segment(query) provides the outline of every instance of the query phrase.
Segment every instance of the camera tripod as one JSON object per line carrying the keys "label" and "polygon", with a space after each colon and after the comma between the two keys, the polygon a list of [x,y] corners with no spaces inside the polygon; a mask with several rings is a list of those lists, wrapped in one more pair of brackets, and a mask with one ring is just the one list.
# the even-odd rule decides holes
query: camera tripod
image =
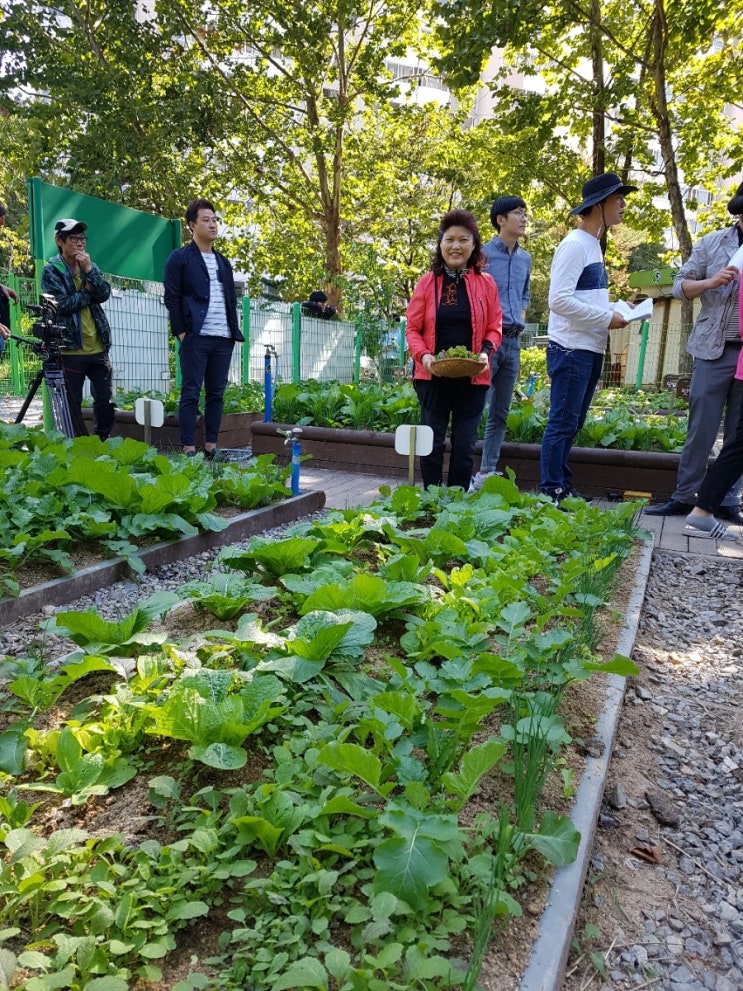
{"label": "camera tripod", "polygon": [[69,405],[65,384],[60,348],[54,346],[48,347],[36,341],[15,335],[10,335],[14,339],[30,346],[33,352],[38,355],[41,361],[41,366],[31,383],[26,396],[14,422],[18,424],[22,422],[29,407],[37,392],[42,380],[46,383],[54,425],[61,432],[70,438],[86,434],[87,430],[78,416],[74,417]]}

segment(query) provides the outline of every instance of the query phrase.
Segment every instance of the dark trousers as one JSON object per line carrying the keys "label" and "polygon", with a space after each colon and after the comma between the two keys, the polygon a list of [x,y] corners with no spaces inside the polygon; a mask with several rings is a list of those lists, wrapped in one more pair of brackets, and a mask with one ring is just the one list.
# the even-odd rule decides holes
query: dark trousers
{"label": "dark trousers", "polygon": [[715,513],[722,504],[731,486],[739,477],[743,469],[743,406],[741,406],[735,434],[731,439],[724,442],[721,452],[709,469],[699,489],[698,495],[695,501],[697,506],[709,512]]}
{"label": "dark trousers", "polygon": [[473,385],[468,378],[435,378],[431,380],[415,380],[414,385],[421,407],[421,423],[433,429],[433,448],[431,454],[420,458],[421,476],[425,487],[443,484],[443,460],[447,428],[451,419],[451,451],[447,483],[449,487],[459,486],[467,490],[473,474],[474,449],[481,420],[488,388],[484,385]]}
{"label": "dark trousers", "polygon": [[179,408],[179,423],[181,443],[186,448],[194,445],[199,398],[203,384],[205,394],[204,419],[204,437],[206,443],[217,443],[223,411],[223,396],[227,383],[230,364],[235,342],[233,338],[199,335],[188,332],[180,343],[179,353],[182,381]]}
{"label": "dark trousers", "polygon": [[82,420],[81,411],[85,378],[89,380],[93,403],[94,433],[104,440],[110,435],[115,423],[115,409],[112,396],[113,386],[112,366],[107,351],[94,354],[77,354],[73,355],[61,354],[68,402],[76,437],[88,433]]}

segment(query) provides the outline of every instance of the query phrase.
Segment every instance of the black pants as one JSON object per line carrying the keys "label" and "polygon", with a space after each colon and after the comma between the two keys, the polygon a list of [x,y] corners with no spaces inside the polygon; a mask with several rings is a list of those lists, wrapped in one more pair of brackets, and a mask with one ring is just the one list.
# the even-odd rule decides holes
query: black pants
{"label": "black pants", "polygon": [[420,458],[421,476],[425,487],[443,484],[443,459],[447,428],[451,418],[451,451],[447,483],[449,487],[459,486],[467,490],[473,474],[474,449],[488,389],[486,385],[472,385],[470,378],[435,378],[431,380],[415,380],[414,385],[421,407],[421,422],[433,429],[433,448],[431,454]]}
{"label": "black pants", "polygon": [[734,437],[725,441],[719,455],[710,467],[700,487],[696,500],[696,505],[706,511],[714,513],[720,508],[730,488],[739,478],[743,469],[743,405],[740,412]]}
{"label": "black pants", "polygon": [[94,431],[103,441],[111,434],[115,420],[115,409],[112,396],[112,367],[107,351],[94,354],[82,354],[68,355],[63,353],[62,358],[67,396],[76,436],[87,433],[81,415],[84,381],[88,377],[93,401]]}
{"label": "black pants", "polygon": [[194,445],[200,395],[203,384],[205,394],[204,417],[204,443],[217,443],[220,430],[223,408],[223,395],[228,382],[229,372],[235,341],[232,337],[211,336],[187,333],[179,347],[179,356],[182,380],[179,408],[179,423],[181,444],[186,448]]}

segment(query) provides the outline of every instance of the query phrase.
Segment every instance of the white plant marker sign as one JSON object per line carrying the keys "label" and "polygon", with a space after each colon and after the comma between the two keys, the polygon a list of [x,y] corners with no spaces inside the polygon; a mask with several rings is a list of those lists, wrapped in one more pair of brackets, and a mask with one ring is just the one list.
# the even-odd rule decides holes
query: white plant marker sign
{"label": "white plant marker sign", "polygon": [[158,400],[154,400],[147,397],[141,397],[136,400],[134,409],[136,422],[144,426],[144,443],[151,444],[151,427],[161,427],[164,423],[164,406],[162,402]]}
{"label": "white plant marker sign", "polygon": [[409,459],[408,468],[408,483],[413,486],[415,473],[415,456],[425,456],[431,453],[433,446],[433,430],[430,426],[402,424],[395,429],[395,450],[397,454],[408,455]]}

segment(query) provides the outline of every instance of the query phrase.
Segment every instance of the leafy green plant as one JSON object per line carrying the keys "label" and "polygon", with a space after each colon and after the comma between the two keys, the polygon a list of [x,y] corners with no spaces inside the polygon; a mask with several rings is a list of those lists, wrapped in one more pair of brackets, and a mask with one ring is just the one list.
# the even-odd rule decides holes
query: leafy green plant
{"label": "leafy green plant", "polygon": [[362,657],[366,647],[373,642],[376,623],[367,613],[350,610],[341,610],[337,613],[319,610],[308,613],[293,627],[289,629],[281,650],[271,650],[260,665],[260,671],[275,671],[295,683],[300,684],[318,676],[328,663],[341,664],[355,661]]}
{"label": "leafy green plant", "polygon": [[295,571],[309,567],[312,553],[318,548],[320,541],[314,538],[294,536],[279,540],[273,540],[262,537],[252,537],[245,549],[227,548],[218,555],[218,562],[230,568],[242,571],[246,574],[262,573],[272,577],[279,577],[287,571]]}
{"label": "leafy green plant", "polygon": [[73,805],[83,805],[90,797],[105,795],[112,789],[122,786],[136,775],[136,768],[115,753],[104,756],[101,752],[85,753],[79,743],[73,730],[69,727],[64,727],[56,737],[55,757],[61,772],[53,782],[39,782],[18,787],[27,787],[37,791],[45,791],[56,792],[69,797]]}
{"label": "leafy green plant", "polygon": [[153,619],[164,614],[180,600],[175,593],[162,591],[139,603],[127,617],[118,621],[104,621],[94,610],[61,612],[42,625],[44,629],[69,639],[83,648],[87,654],[115,656],[136,656],[140,653],[150,651],[154,645],[164,642],[165,634],[146,632]]}
{"label": "leafy green plant", "polygon": [[[9,690],[35,712],[44,712],[49,710],[57,701],[66,689],[91,673],[114,670],[108,661],[97,656],[74,658],[57,669],[47,670],[38,676],[22,675],[8,684]],[[97,616],[91,614],[97,620]]]}
{"label": "leafy green plant", "polygon": [[30,805],[18,797],[16,790],[11,788],[6,795],[0,795],[0,838],[4,837],[8,830],[24,827],[29,823],[40,803]]}
{"label": "leafy green plant", "polygon": [[198,581],[190,582],[180,587],[179,592],[198,607],[207,610],[221,620],[231,619],[251,603],[272,598],[275,594],[274,590],[241,577],[217,572],[207,581]]}
{"label": "leafy green plant", "polygon": [[282,683],[270,674],[261,675],[241,684],[232,672],[202,668],[193,674],[182,676],[173,685],[158,704],[145,704],[144,710],[150,721],[147,732],[192,743],[189,754],[192,759],[222,770],[236,769],[245,766],[247,756],[241,745],[246,738],[283,711],[285,705],[279,704],[283,691]]}
{"label": "leafy green plant", "polygon": [[96,437],[69,438],[18,425],[0,424],[0,590],[17,596],[19,589],[16,573],[25,563],[45,559],[65,572],[73,569],[72,546],[83,544],[98,548],[102,555],[123,556],[136,573],[145,568],[137,552],[143,543],[226,528],[228,521],[214,512],[220,504],[230,503],[248,509],[287,497],[285,481],[290,471],[276,467],[269,455],[248,469],[225,466],[216,473],[200,459],[169,459],[145,444],[130,439],[114,438],[104,444]]}

